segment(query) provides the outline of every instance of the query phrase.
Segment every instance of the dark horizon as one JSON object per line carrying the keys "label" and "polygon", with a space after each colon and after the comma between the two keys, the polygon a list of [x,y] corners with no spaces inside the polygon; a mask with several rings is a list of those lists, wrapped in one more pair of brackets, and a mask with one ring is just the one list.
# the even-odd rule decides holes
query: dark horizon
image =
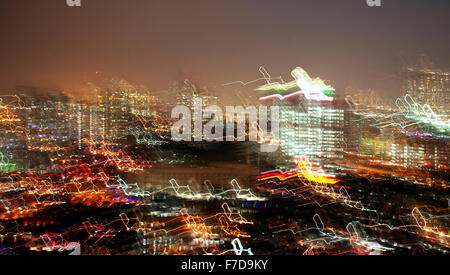
{"label": "dark horizon", "polygon": [[331,84],[339,90],[349,86],[359,89],[372,89],[385,95],[399,95],[397,75],[401,67],[415,62],[418,56],[425,54],[439,68],[450,69],[450,56],[448,51],[450,22],[446,18],[450,10],[450,2],[446,0],[412,0],[382,1],[383,7],[368,7],[365,0],[328,1],[324,0],[305,1],[289,0],[266,2],[251,0],[212,1],[198,0],[181,2],[177,1],[130,0],[126,2],[115,0],[82,1],[82,7],[68,7],[65,0],[52,0],[36,1],[10,0],[0,3],[0,34],[3,40],[0,58],[4,63],[0,72],[1,89],[10,89],[19,85],[28,85],[76,91],[82,90],[98,71],[104,76],[117,76],[137,84],[142,84],[152,90],[167,90],[170,81],[175,80],[180,69],[187,71],[200,81],[223,92],[227,90],[223,84],[235,81],[250,81],[260,77],[258,66],[264,66],[272,76],[283,76],[284,80],[290,81],[290,71],[297,66],[301,66],[313,76],[330,80]]}

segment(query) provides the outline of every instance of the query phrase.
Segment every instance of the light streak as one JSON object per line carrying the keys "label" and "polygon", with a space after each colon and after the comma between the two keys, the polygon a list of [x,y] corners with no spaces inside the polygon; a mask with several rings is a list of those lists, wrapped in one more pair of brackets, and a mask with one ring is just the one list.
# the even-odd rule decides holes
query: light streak
{"label": "light streak", "polygon": [[278,178],[280,181],[284,181],[293,178],[297,177],[301,175],[309,181],[322,184],[334,184],[340,181],[339,180],[329,175],[321,169],[313,168],[310,162],[305,158],[300,158],[297,162],[298,169],[293,171],[285,172],[280,171],[282,170],[277,170],[265,172],[258,176],[258,180],[266,180],[274,178]]}
{"label": "light streak", "polygon": [[[278,79],[282,82],[272,82],[272,78],[265,68],[261,67],[258,69],[264,77],[246,83],[239,81],[228,83],[223,85],[229,85],[239,83],[244,86],[254,83],[260,80],[265,80],[267,83],[258,87],[255,90],[263,93],[267,93],[271,91],[275,91],[278,93],[259,98],[260,101],[277,98],[283,100],[302,94],[304,95],[307,100],[322,102],[330,102],[334,100],[334,98],[326,94],[333,94],[335,90],[332,86],[325,84],[323,80],[319,78],[311,78],[307,72],[300,67],[297,67],[291,71],[291,75],[295,80],[285,83],[280,76]],[[298,91],[292,92],[285,96],[279,95],[288,92],[293,89],[301,89]]]}
{"label": "light streak", "polygon": [[272,98],[278,98],[282,100],[301,94],[303,94],[307,100],[318,101],[333,101],[334,98],[326,95],[325,92],[328,93],[334,91],[334,88],[329,85],[327,85],[320,78],[316,78],[312,79],[305,70],[300,67],[296,67],[291,73],[292,77],[296,80],[285,84],[273,83],[269,83],[265,85],[260,86],[255,90],[262,91],[268,91],[273,90],[282,91],[286,91],[290,89],[295,85],[301,90],[290,94],[286,96],[281,96],[277,94],[266,97],[259,98],[262,100],[266,100]]}
{"label": "light streak", "polygon": [[306,158],[302,158],[298,160],[297,165],[298,168],[301,173],[307,180],[323,184],[332,184],[332,185],[340,181],[337,179],[329,175],[324,171],[321,169],[314,169],[311,164]]}

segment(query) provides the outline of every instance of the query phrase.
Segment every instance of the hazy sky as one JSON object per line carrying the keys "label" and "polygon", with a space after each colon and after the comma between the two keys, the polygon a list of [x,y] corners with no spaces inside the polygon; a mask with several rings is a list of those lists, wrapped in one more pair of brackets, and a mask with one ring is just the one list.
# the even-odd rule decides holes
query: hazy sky
{"label": "hazy sky", "polygon": [[383,6],[371,8],[366,5],[366,0],[82,0],[82,7],[68,7],[65,0],[1,0],[0,5],[0,88],[7,88],[22,84],[71,89],[83,86],[98,70],[105,75],[123,77],[132,82],[145,85],[151,89],[166,89],[170,80],[174,80],[181,69],[186,70],[206,84],[217,86],[236,80],[249,81],[260,77],[258,67],[263,66],[274,76],[282,75],[285,80],[290,80],[290,71],[297,66],[301,66],[313,76],[318,76],[330,80],[332,85],[340,89],[349,85],[360,88],[371,88],[386,93],[395,93],[396,74],[402,65],[415,60],[419,54],[424,53],[440,67],[450,68],[450,0],[382,0]]}

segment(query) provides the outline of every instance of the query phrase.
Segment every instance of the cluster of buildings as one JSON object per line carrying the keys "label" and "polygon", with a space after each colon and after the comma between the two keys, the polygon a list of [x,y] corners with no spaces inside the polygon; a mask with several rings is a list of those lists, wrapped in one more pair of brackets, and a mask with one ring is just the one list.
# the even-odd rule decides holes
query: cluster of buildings
{"label": "cluster of buildings", "polygon": [[0,123],[0,151],[11,160],[15,159],[22,163],[19,167],[27,168],[33,166],[29,162],[38,157],[27,157],[30,151],[39,152],[55,152],[62,149],[80,149],[90,142],[99,142],[118,143],[126,140],[130,134],[129,129],[130,125],[139,121],[138,116],[147,117],[153,117],[161,106],[159,99],[141,87],[135,87],[127,82],[111,80],[107,86],[91,86],[92,96],[90,101],[82,101],[66,95],[64,91],[59,90],[20,86],[14,89],[13,95],[1,96],[1,112],[3,112]]}
{"label": "cluster of buildings", "polygon": [[450,99],[450,73],[437,70],[426,69],[418,67],[408,67],[401,72],[401,92],[403,96],[391,102],[396,103],[394,107],[385,106],[371,103],[374,98],[371,93],[358,92],[351,94],[352,101],[357,107],[348,112],[351,123],[348,124],[350,151],[357,152],[364,155],[374,156],[390,164],[407,169],[424,169],[434,171],[448,171],[450,164],[448,157],[449,153],[448,141],[450,126],[448,115]]}
{"label": "cluster of buildings", "polygon": [[412,95],[411,96],[422,104],[427,104],[440,115],[448,116],[450,111],[450,72],[447,72],[439,70],[434,70],[425,68],[407,67],[402,73],[402,82],[401,89],[403,93]]}
{"label": "cluster of buildings", "polygon": [[[105,142],[119,144],[126,141],[130,135],[162,131],[170,133],[170,109],[176,105],[184,105],[195,111],[194,100],[202,99],[202,108],[211,105],[220,105],[219,98],[211,93],[207,88],[197,86],[187,79],[178,82],[170,91],[173,102],[163,102],[160,98],[143,87],[135,86],[123,80],[113,79],[96,85],[91,84],[92,97],[89,102],[81,101],[69,97],[61,91],[28,87],[18,87],[14,92],[15,96],[3,96],[1,101],[0,150],[6,159],[11,160],[28,150],[41,151],[56,151],[62,148],[76,148],[81,149],[86,142]],[[379,121],[391,115],[393,110],[382,105],[375,92],[357,92],[350,94],[351,102],[347,93],[339,98],[339,91],[335,100],[324,102],[309,100],[302,95],[282,100],[275,98],[271,101],[254,103],[278,105],[280,122],[279,151],[269,156],[254,151],[254,143],[251,150],[258,160],[258,165],[261,159],[282,160],[286,163],[294,163],[298,157],[307,157],[312,164],[331,172],[339,170],[340,162],[349,153],[373,156],[406,168],[422,168],[432,170],[448,169],[448,131],[434,133],[432,128],[423,128],[419,122],[407,127],[387,121],[386,126],[380,127]],[[404,71],[402,81],[402,91],[423,104],[428,104],[447,123],[446,116],[449,109],[449,72],[444,72],[409,68]],[[138,141],[145,142],[146,137],[135,136]],[[279,168],[287,168],[280,160]],[[390,118],[395,123],[398,118]]]}

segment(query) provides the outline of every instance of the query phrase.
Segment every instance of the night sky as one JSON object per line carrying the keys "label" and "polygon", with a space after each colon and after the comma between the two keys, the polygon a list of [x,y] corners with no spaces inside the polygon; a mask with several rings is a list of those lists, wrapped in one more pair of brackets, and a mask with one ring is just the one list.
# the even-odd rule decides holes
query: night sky
{"label": "night sky", "polygon": [[420,54],[426,54],[439,68],[450,69],[450,19],[450,0],[382,0],[383,6],[370,8],[366,4],[366,0],[82,0],[82,7],[68,7],[65,0],[1,0],[0,5],[0,88],[7,89],[20,85],[32,85],[78,91],[98,71],[104,75],[121,77],[154,90],[167,90],[170,80],[176,80],[181,69],[187,71],[200,81],[221,90],[222,84],[238,80],[249,81],[261,77],[257,68],[262,65],[274,76],[282,75],[285,80],[290,80],[290,70],[300,65],[312,75],[330,80],[332,85],[339,89],[349,86],[365,89],[371,88],[383,94],[397,95],[398,73],[401,66],[414,63]]}

